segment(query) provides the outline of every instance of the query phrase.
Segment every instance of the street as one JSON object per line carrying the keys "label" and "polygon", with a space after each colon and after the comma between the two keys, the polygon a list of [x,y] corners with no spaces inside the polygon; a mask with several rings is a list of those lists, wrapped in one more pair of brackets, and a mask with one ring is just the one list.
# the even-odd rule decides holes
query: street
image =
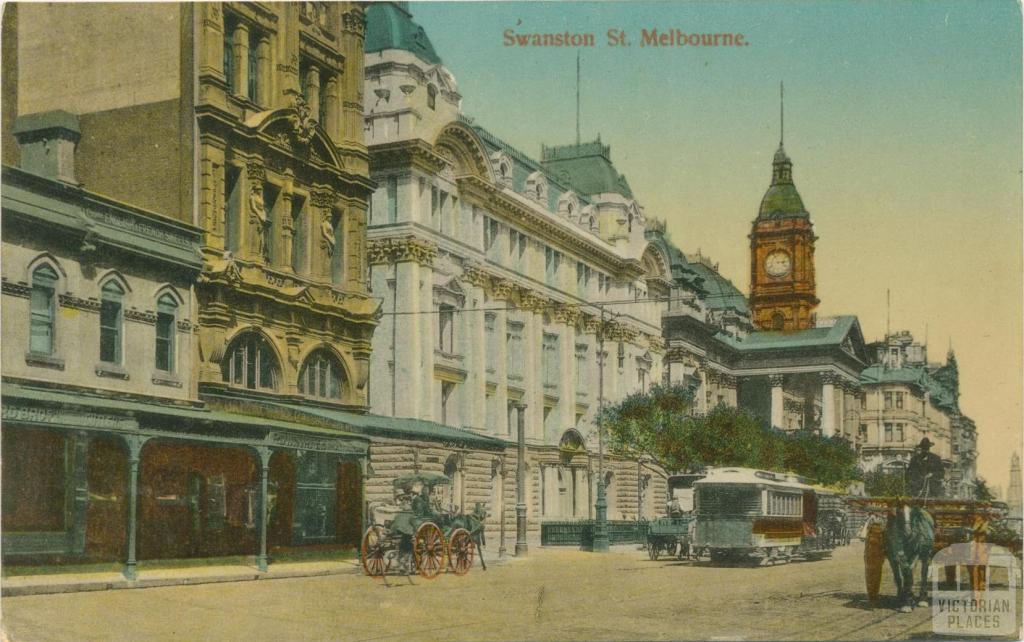
{"label": "street", "polygon": [[882,587],[882,606],[871,608],[865,601],[861,543],[837,550],[832,559],[760,568],[723,568],[672,560],[649,561],[644,552],[621,546],[605,556],[566,549],[532,549],[527,559],[493,565],[486,573],[477,566],[464,578],[445,574],[435,580],[389,578],[388,584],[355,573],[333,576],[9,598],[2,601],[4,629],[11,641],[24,642],[99,640],[441,640],[760,639],[918,639],[931,636],[930,609],[920,608],[909,614],[894,612],[888,599],[895,591],[887,568]]}

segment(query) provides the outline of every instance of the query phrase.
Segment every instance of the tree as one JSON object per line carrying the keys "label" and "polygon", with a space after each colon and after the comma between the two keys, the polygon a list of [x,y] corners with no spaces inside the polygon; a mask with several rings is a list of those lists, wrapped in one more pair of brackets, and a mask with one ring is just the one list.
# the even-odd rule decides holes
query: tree
{"label": "tree", "polygon": [[736,466],[778,471],[788,470],[826,484],[844,483],[859,478],[856,453],[846,441],[840,438],[825,438],[807,431],[787,433],[767,428],[757,417],[742,409],[720,405],[704,415],[693,415],[693,393],[689,388],[677,385],[654,385],[648,393],[634,393],[617,404],[606,408],[603,417],[610,451],[627,456],[647,455],[657,461],[667,470],[681,472],[716,466]]}
{"label": "tree", "polygon": [[605,408],[603,420],[610,451],[629,456],[646,455],[657,461],[669,470],[683,470],[689,454],[685,446],[684,424],[693,406],[693,392],[687,387],[675,384],[669,385],[654,384],[648,393],[635,393],[627,396],[620,403]]}
{"label": "tree", "polygon": [[974,480],[973,491],[974,499],[981,501],[991,501],[997,499],[994,494],[988,486],[986,481],[982,477],[978,477]]}
{"label": "tree", "polygon": [[894,497],[907,496],[907,487],[904,470],[900,470],[889,472],[884,471],[881,466],[865,474],[865,492],[868,496],[877,497]]}

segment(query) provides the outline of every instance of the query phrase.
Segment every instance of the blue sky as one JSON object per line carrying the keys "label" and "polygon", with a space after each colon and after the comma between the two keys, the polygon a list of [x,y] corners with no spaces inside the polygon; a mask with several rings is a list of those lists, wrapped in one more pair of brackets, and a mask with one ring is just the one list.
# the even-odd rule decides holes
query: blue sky
{"label": "blue sky", "polygon": [[[951,339],[961,367],[962,406],[979,424],[982,475],[1006,488],[1010,449],[1021,449],[1021,16],[1015,1],[962,2],[706,2],[413,3],[411,10],[458,81],[466,114],[531,156],[539,156],[540,145],[572,142],[575,135],[575,49],[504,47],[502,31],[595,33],[598,47],[582,49],[582,138],[601,136],[648,214],[666,220],[673,238],[687,253],[702,249],[744,291],[748,290],[748,232],[770,177],[770,159],[779,141],[778,82],[786,83],[786,148],[794,163],[794,179],[816,226],[819,314],[857,313],[869,341],[885,333],[885,290],[892,290],[892,329],[908,329],[923,339],[927,325],[931,360],[943,359]],[[737,48],[640,48],[640,29],[680,29],[687,33],[742,32],[751,45]],[[604,46],[609,28],[623,29],[634,44],[626,49]]]}

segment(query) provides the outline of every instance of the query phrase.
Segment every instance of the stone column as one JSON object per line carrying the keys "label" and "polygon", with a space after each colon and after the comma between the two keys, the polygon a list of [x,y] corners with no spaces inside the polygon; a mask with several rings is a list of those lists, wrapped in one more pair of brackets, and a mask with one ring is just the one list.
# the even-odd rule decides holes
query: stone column
{"label": "stone column", "polygon": [[472,427],[492,431],[492,427],[486,426],[487,415],[486,390],[486,371],[487,357],[490,353],[490,346],[486,345],[487,341],[485,313],[479,310],[483,308],[484,290],[478,285],[472,285],[469,289],[469,295],[474,311],[460,316],[464,318],[465,337],[460,340],[462,347],[461,353],[469,362],[469,371],[466,383],[467,389],[464,399],[464,407],[467,411],[462,416],[463,423]]}
{"label": "stone column", "polygon": [[341,116],[339,90],[339,83],[336,74],[330,74],[327,78],[324,87],[324,100],[325,104],[324,115],[324,122],[320,124],[327,132],[332,142],[337,145],[341,138]]}
{"label": "stone column", "polygon": [[248,63],[249,41],[249,27],[240,20],[235,27],[233,35],[233,46],[234,78],[228,80],[232,85],[234,95],[247,96],[248,90]]}
{"label": "stone column", "polygon": [[771,388],[771,426],[777,428],[782,428],[784,419],[783,404],[784,404],[783,391],[784,377],[781,375],[772,375],[768,377]]}
{"label": "stone column", "polygon": [[141,449],[148,439],[147,437],[131,436],[125,438],[128,451],[129,474],[128,483],[128,506],[127,551],[127,559],[123,573],[126,579],[131,580],[137,579],[137,562],[136,558],[137,536],[137,520],[139,481],[139,470]]}
{"label": "stone column", "polygon": [[88,432],[84,431],[75,432],[70,440],[73,448],[73,462],[72,482],[74,493],[73,497],[72,542],[71,548],[73,552],[80,554],[85,552],[88,502],[89,504],[87,460],[90,438]]}
{"label": "stone column", "polygon": [[[430,315],[426,314],[401,314],[405,312],[416,312],[422,310],[420,291],[421,269],[416,261],[408,259],[395,263],[395,300],[398,314],[393,316],[392,321],[395,325],[391,340],[397,344],[391,346],[394,357],[394,415],[401,417],[419,417],[423,397],[420,364],[422,357],[421,343],[432,345],[430,335],[424,335],[421,325],[425,324]],[[429,415],[430,407],[423,409]]]}
{"label": "stone column", "polygon": [[517,413],[517,467],[516,472],[517,478],[516,495],[517,499],[516,508],[516,534],[515,555],[518,557],[526,555],[528,550],[527,543],[527,529],[525,487],[527,482],[526,477],[525,446],[525,419],[526,405],[521,403],[516,405]]}
{"label": "stone column", "polygon": [[536,439],[544,439],[544,432],[543,411],[544,407],[543,396],[543,374],[541,370],[541,360],[540,355],[542,346],[543,330],[542,318],[532,310],[524,310],[523,319],[525,323],[523,331],[522,345],[524,354],[523,362],[524,366],[523,375],[524,395],[526,402],[525,407],[529,408],[530,437]]}
{"label": "stone column", "polygon": [[264,572],[268,570],[267,547],[268,503],[269,462],[272,453],[269,447],[256,447],[260,462],[260,473],[259,518],[259,548],[256,559],[258,571]]}
{"label": "stone column", "polygon": [[821,373],[822,389],[822,422],[821,429],[822,435],[828,437],[836,434],[836,413],[835,392],[836,376],[831,373]]}
{"label": "stone column", "polygon": [[320,72],[318,67],[314,65],[310,65],[305,76],[305,85],[306,99],[310,109],[316,120],[319,122],[322,116],[319,111],[320,107]]}
{"label": "stone column", "polygon": [[268,34],[260,34],[257,45],[256,57],[257,61],[256,70],[256,91],[255,102],[263,108],[266,109],[270,107],[271,91],[271,77],[270,42]]}

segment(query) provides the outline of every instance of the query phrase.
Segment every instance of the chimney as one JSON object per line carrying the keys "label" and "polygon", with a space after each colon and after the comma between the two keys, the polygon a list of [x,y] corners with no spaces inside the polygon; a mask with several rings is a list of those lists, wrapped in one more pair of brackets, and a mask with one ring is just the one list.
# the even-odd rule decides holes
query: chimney
{"label": "chimney", "polygon": [[21,156],[21,168],[32,173],[77,185],[74,170],[74,152],[81,135],[77,115],[58,110],[19,116],[15,121],[13,133],[19,144]]}

